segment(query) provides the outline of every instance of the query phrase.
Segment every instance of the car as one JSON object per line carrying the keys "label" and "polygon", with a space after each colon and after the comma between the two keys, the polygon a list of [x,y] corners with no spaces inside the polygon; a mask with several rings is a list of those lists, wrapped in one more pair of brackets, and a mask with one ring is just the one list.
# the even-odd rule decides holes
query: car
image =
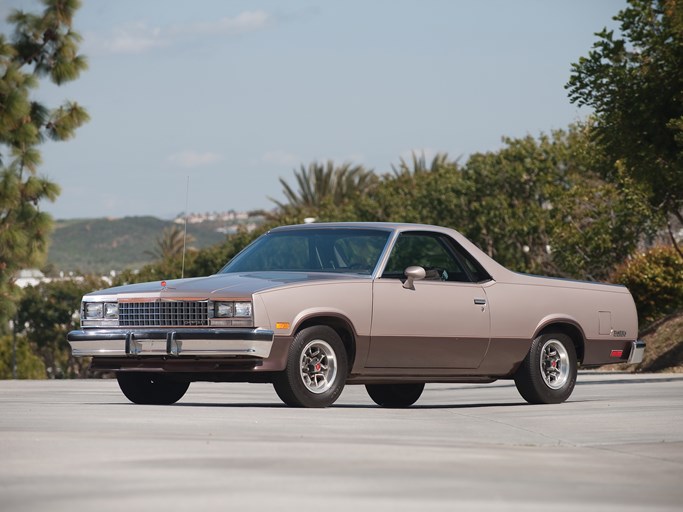
{"label": "car", "polygon": [[242,250],[213,276],[119,286],[85,295],[80,308],[81,329],[67,334],[74,357],[92,356],[91,369],[114,372],[124,396],[136,404],[172,404],[182,398],[192,381],[272,383],[283,403],[298,407],[327,407],[334,403],[346,385],[363,384],[374,403],[386,407],[409,407],[419,399],[426,383],[490,383],[500,379],[513,380],[521,396],[531,404],[554,404],[568,400],[575,386],[578,366],[591,367],[614,363],[640,363],[646,346],[638,337],[637,312],[630,292],[623,286],[527,275],[507,270],[454,229],[427,225],[390,223],[313,223],[273,228]]}

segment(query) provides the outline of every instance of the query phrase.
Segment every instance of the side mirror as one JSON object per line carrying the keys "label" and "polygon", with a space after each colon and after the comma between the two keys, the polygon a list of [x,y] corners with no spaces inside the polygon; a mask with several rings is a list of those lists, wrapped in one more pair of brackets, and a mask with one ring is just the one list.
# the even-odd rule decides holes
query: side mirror
{"label": "side mirror", "polygon": [[414,290],[414,280],[423,280],[426,276],[426,272],[424,268],[420,266],[410,266],[405,269],[404,274],[407,278],[403,285],[404,288]]}

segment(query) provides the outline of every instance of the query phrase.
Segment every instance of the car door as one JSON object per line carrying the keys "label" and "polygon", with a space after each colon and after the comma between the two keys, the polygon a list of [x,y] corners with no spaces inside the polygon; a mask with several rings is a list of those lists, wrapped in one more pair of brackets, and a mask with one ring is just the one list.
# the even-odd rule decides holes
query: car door
{"label": "car door", "polygon": [[[446,234],[426,232],[404,232],[398,236],[382,275],[373,282],[373,311],[370,348],[366,366],[377,368],[477,368],[486,354],[490,337],[490,319],[486,293],[481,283],[487,280],[483,270]],[[415,265],[424,267],[427,278],[414,281],[412,289],[404,287],[404,269]]]}

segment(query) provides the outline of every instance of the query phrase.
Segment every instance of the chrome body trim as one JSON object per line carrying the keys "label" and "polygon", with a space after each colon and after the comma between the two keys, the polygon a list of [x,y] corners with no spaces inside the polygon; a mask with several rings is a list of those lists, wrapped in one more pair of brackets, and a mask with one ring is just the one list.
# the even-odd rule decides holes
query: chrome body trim
{"label": "chrome body trim", "polygon": [[632,342],[631,349],[627,363],[630,364],[638,364],[642,362],[646,345],[644,341],[640,340],[636,340]]}
{"label": "chrome body trim", "polygon": [[273,331],[261,329],[90,329],[71,331],[67,336],[74,356],[118,357],[125,356],[164,356],[168,357],[187,356],[223,357],[228,356],[246,356],[266,358],[270,355],[274,336]]}

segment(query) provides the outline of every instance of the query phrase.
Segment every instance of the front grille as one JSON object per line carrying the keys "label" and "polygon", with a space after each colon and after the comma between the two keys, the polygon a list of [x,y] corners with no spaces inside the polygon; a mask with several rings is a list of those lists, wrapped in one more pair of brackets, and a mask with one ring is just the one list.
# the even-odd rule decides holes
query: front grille
{"label": "front grille", "polygon": [[203,326],[208,325],[208,301],[155,301],[153,302],[119,302],[119,326]]}

